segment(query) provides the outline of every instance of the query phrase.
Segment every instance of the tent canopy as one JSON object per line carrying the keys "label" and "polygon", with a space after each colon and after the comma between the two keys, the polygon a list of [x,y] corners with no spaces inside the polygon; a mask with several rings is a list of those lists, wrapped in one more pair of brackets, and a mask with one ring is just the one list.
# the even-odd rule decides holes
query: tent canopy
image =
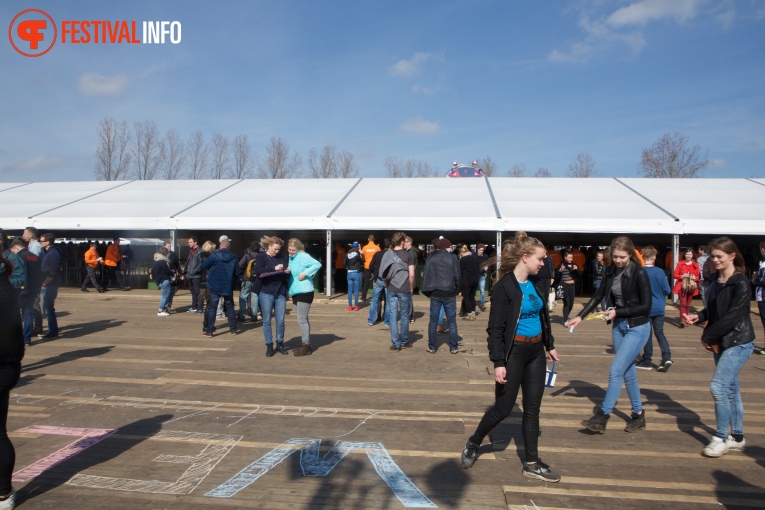
{"label": "tent canopy", "polygon": [[19,229],[32,225],[42,229],[69,230],[199,230],[226,228],[232,230],[330,230],[395,229],[410,230],[509,231],[607,233],[726,234],[765,235],[765,179],[513,178],[492,177],[451,179],[425,178],[401,179],[369,178],[338,179],[121,181],[0,183],[0,228]]}

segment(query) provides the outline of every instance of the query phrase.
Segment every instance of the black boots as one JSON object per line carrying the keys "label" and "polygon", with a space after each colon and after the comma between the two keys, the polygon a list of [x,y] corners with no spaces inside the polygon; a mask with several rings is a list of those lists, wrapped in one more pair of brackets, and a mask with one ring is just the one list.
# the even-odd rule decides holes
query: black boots
{"label": "black boots", "polygon": [[266,357],[272,357],[274,354],[273,344],[271,343],[267,344],[266,345],[267,348],[266,353]]}
{"label": "black boots", "polygon": [[632,413],[630,422],[628,421],[624,431],[630,433],[636,432],[640,430],[644,430],[646,427],[645,415],[645,411],[643,409],[640,414]]}
{"label": "black boots", "polygon": [[462,452],[461,457],[460,464],[463,469],[468,469],[472,467],[475,462],[477,458],[477,451],[480,445],[475,444],[469,438]]}
{"label": "black boots", "polygon": [[288,354],[285,348],[284,347],[283,342],[277,342],[276,345],[276,351],[282,354],[282,355],[286,355]]}
{"label": "black boots", "polygon": [[590,419],[581,421],[581,424],[589,430],[600,434],[604,434],[606,429],[607,422],[611,415],[603,413],[602,409],[598,409],[595,415],[593,415]]}

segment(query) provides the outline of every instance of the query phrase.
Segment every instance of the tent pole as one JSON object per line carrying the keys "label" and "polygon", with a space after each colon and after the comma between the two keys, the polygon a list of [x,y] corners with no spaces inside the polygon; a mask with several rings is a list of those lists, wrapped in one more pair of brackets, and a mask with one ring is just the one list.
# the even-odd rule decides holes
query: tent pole
{"label": "tent pole", "polygon": [[332,267],[331,255],[332,253],[332,231],[327,229],[326,234],[326,251],[325,278],[325,292],[328,299],[332,297],[332,286],[333,284],[331,271]]}
{"label": "tent pole", "polygon": [[177,242],[176,235],[176,230],[172,229],[174,230],[170,230],[170,234],[171,246],[172,246],[174,250],[179,248],[176,245],[176,240]]}
{"label": "tent pole", "polygon": [[[670,269],[674,275],[674,269],[677,265],[679,261],[679,257],[680,243],[678,234],[673,234],[673,239],[672,243],[673,249],[673,264]],[[678,300],[678,295],[673,293],[673,303],[677,304]],[[672,283],[673,289],[676,281],[673,276]]]}
{"label": "tent pole", "polygon": [[[499,271],[500,259],[502,247],[502,232],[497,230],[496,235],[496,249],[495,253],[496,259],[496,263],[495,274],[498,275]],[[496,283],[495,281],[491,283]]]}

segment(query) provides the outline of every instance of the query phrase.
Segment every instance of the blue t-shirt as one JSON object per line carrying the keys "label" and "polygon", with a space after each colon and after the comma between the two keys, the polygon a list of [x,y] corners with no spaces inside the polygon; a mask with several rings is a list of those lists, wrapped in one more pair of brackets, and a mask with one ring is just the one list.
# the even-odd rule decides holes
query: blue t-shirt
{"label": "blue t-shirt", "polygon": [[665,315],[666,300],[671,291],[667,278],[663,270],[655,267],[644,267],[649,279],[652,292],[652,305],[649,313],[649,317],[656,317]]}
{"label": "blue t-shirt", "polygon": [[533,283],[529,281],[524,283],[518,282],[523,293],[520,320],[515,335],[534,337],[542,333],[541,321],[539,317],[544,304],[543,300],[539,297],[534,288]]}

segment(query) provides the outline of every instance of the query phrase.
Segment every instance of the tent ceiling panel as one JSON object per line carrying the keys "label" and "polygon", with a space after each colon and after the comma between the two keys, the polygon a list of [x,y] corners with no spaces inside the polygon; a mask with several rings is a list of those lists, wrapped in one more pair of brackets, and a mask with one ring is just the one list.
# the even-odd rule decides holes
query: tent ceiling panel
{"label": "tent ceiling panel", "polygon": [[622,180],[628,185],[651,201],[662,204],[682,219],[684,233],[695,234],[757,234],[765,231],[765,199],[765,188],[757,183],[744,179],[642,179],[633,178]]}
{"label": "tent ceiling panel", "polygon": [[328,215],[356,183],[359,179],[292,179],[288,180],[254,179],[244,181],[207,200],[192,207],[177,216],[177,228],[188,229],[225,228],[246,230],[267,228],[276,229],[327,229],[329,224]]}

